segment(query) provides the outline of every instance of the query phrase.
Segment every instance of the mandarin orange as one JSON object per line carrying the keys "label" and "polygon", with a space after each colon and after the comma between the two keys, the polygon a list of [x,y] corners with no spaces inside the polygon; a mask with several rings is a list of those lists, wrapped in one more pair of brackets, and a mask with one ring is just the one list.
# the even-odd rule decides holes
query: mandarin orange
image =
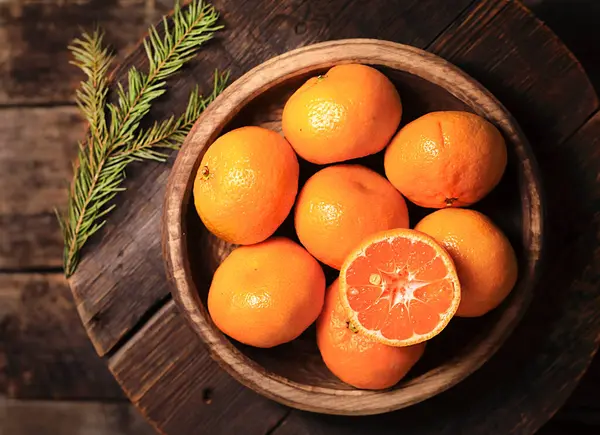
{"label": "mandarin orange", "polygon": [[418,223],[415,229],[428,234],[438,241],[449,252],[455,263],[462,290],[461,302],[456,313],[457,316],[472,317],[483,315],[498,306],[508,295],[516,283],[518,271],[516,255],[509,241],[499,228],[486,216],[474,210],[458,209],[443,209],[428,215]]}
{"label": "mandarin orange", "polygon": [[458,207],[470,205],[480,200],[498,184],[504,172],[507,162],[507,153],[505,141],[496,127],[481,117],[470,112],[431,112],[404,126],[392,140],[385,153],[385,173],[390,182],[408,199],[418,205],[429,208]]}
{"label": "mandarin orange", "polygon": [[366,237],[379,231],[393,228],[408,227],[409,221],[407,208],[403,197],[384,177],[365,167],[358,165],[338,165],[325,168],[313,175],[302,188],[297,201],[295,212],[295,228],[301,242],[314,257],[333,268],[339,269],[347,255]]}
{"label": "mandarin orange", "polygon": [[402,106],[399,94],[390,80],[382,73],[371,67],[358,64],[336,65],[323,75],[311,78],[293,94],[285,104],[282,117],[282,127],[284,134],[299,155],[308,161],[319,164],[327,164],[362,157],[379,152],[386,146],[398,128],[402,113]]}
{"label": "mandarin orange", "polygon": [[258,127],[243,127],[227,133],[217,139],[208,149],[202,159],[193,187],[195,207],[203,223],[212,233],[229,242],[242,245],[260,242],[272,235],[285,219],[293,206],[298,188],[299,167],[296,155],[287,141],[280,135],[272,131]]}
{"label": "mandarin orange", "polygon": [[240,342],[257,347],[267,348],[279,345],[295,339],[317,319],[324,302],[325,280],[323,271],[317,261],[302,247],[286,238],[273,238],[261,243],[237,248],[223,261],[214,274],[208,296],[208,310],[213,321],[221,331]]}

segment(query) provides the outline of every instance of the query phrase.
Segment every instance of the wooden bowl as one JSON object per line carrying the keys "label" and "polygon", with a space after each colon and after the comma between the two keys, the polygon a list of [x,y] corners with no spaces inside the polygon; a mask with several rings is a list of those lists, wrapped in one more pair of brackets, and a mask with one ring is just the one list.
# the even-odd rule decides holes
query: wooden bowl
{"label": "wooden bowl", "polygon": [[[292,51],[261,64],[230,85],[207,109],[194,126],[178,155],[168,183],[163,219],[163,243],[167,272],[173,284],[172,293],[181,311],[222,367],[243,384],[272,399],[299,409],[331,414],[366,415],[396,410],[427,399],[455,385],[477,369],[496,352],[514,328],[525,311],[530,300],[539,262],[542,237],[542,207],[539,178],[531,149],[516,122],[501,104],[482,86],[453,65],[434,55],[412,47],[390,42],[364,39],[351,39],[317,44]],[[198,218],[192,200],[193,181],[204,152],[218,136],[231,129],[245,125],[259,125],[279,131],[282,108],[287,98],[307,79],[341,63],[360,63],[372,65],[385,73],[396,85],[402,98],[404,110],[402,125],[427,112],[438,110],[467,110],[485,117],[499,128],[507,141],[509,161],[505,176],[492,193],[474,207],[491,217],[510,238],[519,259],[519,280],[511,294],[501,306],[484,317],[473,319],[454,318],[441,334],[429,342],[424,357],[413,369],[410,375],[393,388],[382,391],[369,391],[354,389],[335,378],[322,362],[316,345],[314,326],[293,342],[271,349],[257,349],[235,342],[215,328],[206,309],[207,294],[214,271],[233,247],[209,233]],[[380,153],[359,161],[383,174],[383,157]],[[277,233],[296,239],[292,218],[288,217]],[[301,184],[317,170],[317,166],[301,161]],[[410,206],[411,226],[430,211]],[[335,277],[334,272],[326,269],[330,283]]]}

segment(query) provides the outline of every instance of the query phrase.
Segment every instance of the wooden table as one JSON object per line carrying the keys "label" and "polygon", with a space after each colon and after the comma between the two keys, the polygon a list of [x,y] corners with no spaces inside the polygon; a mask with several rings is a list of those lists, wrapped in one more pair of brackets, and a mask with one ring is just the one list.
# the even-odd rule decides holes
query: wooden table
{"label": "wooden table", "polygon": [[[528,315],[505,350],[471,380],[431,406],[455,402],[476,395],[468,410],[450,409],[432,419],[428,402],[409,411],[365,419],[326,417],[290,410],[246,390],[217,367],[176,310],[165,279],[160,252],[159,217],[169,165],[142,164],[131,169],[118,209],[84,255],[80,268],[70,282],[79,314],[98,354],[103,357],[128,397],[156,427],[168,434],[293,434],[378,433],[395,433],[399,427],[412,434],[431,426],[431,433],[531,434],[549,419],[567,399],[597,349],[600,328],[598,282],[598,219],[599,191],[596,180],[600,159],[597,149],[600,135],[599,100],[578,62],[549,29],[518,3],[502,0],[375,0],[368,2],[295,0],[242,2],[234,0],[214,1],[228,28],[184,74],[205,82],[214,67],[231,68],[234,78],[264,60],[295,47],[322,40],[349,37],[373,37],[411,44],[432,51],[457,64],[483,83],[512,111],[531,141],[543,171],[549,200],[550,266]],[[69,383],[74,377],[65,373],[56,397],[81,399],[120,397],[119,390],[98,364],[78,330],[60,273],[60,238],[51,212],[53,204],[65,202],[63,180],[69,178],[69,160],[84,129],[71,102],[79,76],[68,65],[64,45],[79,29],[97,19],[107,30],[110,41],[119,48],[137,40],[148,22],[167,11],[170,1],[122,1],[113,5],[99,0],[80,3],[49,2],[32,6],[18,1],[0,5],[0,47],[12,46],[0,68],[0,186],[12,186],[0,201],[3,237],[0,246],[0,278],[9,291],[0,293],[3,304],[0,356],[8,361],[0,375],[0,390],[15,398],[46,398],[57,371],[79,368],[82,381]],[[594,369],[580,388],[578,399],[543,430],[548,434],[591,434],[600,431],[600,412],[595,396],[600,370]],[[496,376],[499,366],[514,376],[490,392],[475,388],[478,377]],[[135,238],[140,228],[157,235],[153,238]],[[534,347],[537,359],[523,356]],[[161,106],[155,116],[172,108]]]}

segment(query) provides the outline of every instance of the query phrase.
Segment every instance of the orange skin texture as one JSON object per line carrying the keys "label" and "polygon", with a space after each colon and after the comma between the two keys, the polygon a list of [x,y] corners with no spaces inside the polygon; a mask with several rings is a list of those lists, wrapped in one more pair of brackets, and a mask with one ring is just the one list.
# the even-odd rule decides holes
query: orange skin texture
{"label": "orange skin texture", "polygon": [[407,228],[409,224],[408,210],[404,198],[384,177],[369,169],[359,165],[338,165],[325,168],[313,175],[306,183],[298,196],[295,212],[295,228],[301,242],[311,254],[319,260],[333,268],[340,269],[346,256],[366,237],[380,231],[395,228]]}
{"label": "orange skin texture", "polygon": [[272,131],[258,127],[243,127],[227,133],[217,139],[208,149],[203,157],[195,179],[193,190],[195,207],[205,226],[214,234],[230,243],[246,245],[261,242],[271,236],[286,218],[293,206],[298,188],[299,164],[295,153],[287,141],[280,135]]}
{"label": "orange skin texture", "polygon": [[480,200],[490,192],[499,182],[504,172],[507,161],[507,153],[505,141],[496,127],[478,115],[465,112],[431,112],[404,126],[392,140],[385,153],[385,173],[390,182],[409,200],[422,207],[435,208],[467,206]]}
{"label": "orange skin texture", "polygon": [[481,316],[495,308],[506,298],[516,283],[518,272],[516,255],[509,241],[497,226],[486,216],[473,210],[449,208],[437,211],[427,216],[416,225],[415,229],[428,234],[438,241],[450,254],[455,264],[461,285],[462,297],[456,315],[463,317],[474,317]]}
{"label": "orange skin texture", "polygon": [[259,244],[237,248],[227,257],[215,272],[208,296],[208,310],[214,323],[222,332],[238,341],[255,347],[268,348],[288,342],[296,338],[316,320],[324,304],[325,280],[323,270],[315,259],[302,247],[286,238],[272,238]]}
{"label": "orange skin texture", "polygon": [[324,361],[331,372],[344,382],[361,389],[383,389],[391,387],[400,381],[420,358],[425,350],[425,343],[404,347],[394,347],[379,343],[359,332],[354,332],[349,328],[347,317],[339,299],[339,285],[337,279],[326,292],[324,308],[317,321],[317,343]]}
{"label": "orange skin texture", "polygon": [[299,155],[308,161],[319,164],[327,164],[362,157],[379,152],[386,146],[398,128],[402,114],[402,106],[399,94],[390,80],[376,69],[360,64],[335,65],[323,76],[311,78],[290,97],[284,108],[282,118],[282,127],[284,134]]}

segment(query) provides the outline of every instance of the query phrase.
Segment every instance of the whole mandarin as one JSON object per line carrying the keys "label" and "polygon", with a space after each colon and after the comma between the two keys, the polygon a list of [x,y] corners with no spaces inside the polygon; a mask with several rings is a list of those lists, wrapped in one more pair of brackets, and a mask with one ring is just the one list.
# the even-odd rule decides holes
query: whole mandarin
{"label": "whole mandarin", "polygon": [[454,261],[461,286],[461,301],[456,316],[471,317],[481,316],[495,308],[506,298],[516,283],[518,272],[516,255],[509,241],[499,228],[485,215],[473,210],[448,208],[434,212],[420,221],[415,228],[433,237],[446,249]]}
{"label": "whole mandarin", "polygon": [[296,338],[316,320],[322,308],[324,300],[325,280],[323,270],[316,260],[302,247],[286,238],[272,238],[261,243],[237,248],[223,261],[214,274],[208,296],[208,310],[213,321],[222,332],[240,342],[257,347],[268,348],[288,342]]}
{"label": "whole mandarin", "polygon": [[384,177],[366,167],[358,165],[335,165],[323,169],[315,174],[306,182],[298,196],[295,212],[295,228],[301,242],[312,255],[322,262],[334,268],[339,269],[347,255],[366,237],[380,231],[396,228],[407,228],[409,224],[408,210],[404,198]]}
{"label": "whole mandarin", "polygon": [[386,151],[384,160],[386,177],[408,199],[419,206],[431,208],[458,207],[470,205],[482,199],[498,184],[504,172],[507,162],[507,153],[505,141],[496,127],[480,116],[468,112],[451,111],[429,113],[404,126],[392,140]]}
{"label": "whole mandarin", "polygon": [[291,96],[285,105],[282,117],[282,128],[285,136],[299,155],[308,161],[319,164],[327,164],[362,157],[379,152],[386,146],[398,128],[402,113],[402,106],[399,94],[390,80],[381,72],[371,67],[358,64],[335,65],[326,74],[311,78]]}
{"label": "whole mandarin", "polygon": [[263,241],[273,234],[285,219],[293,206],[298,188],[299,166],[297,158],[289,143],[280,135],[272,131],[258,127],[243,127],[229,132],[218,138],[208,149],[203,157],[195,179],[193,190],[195,207],[203,223],[211,232],[230,243],[246,245]]}

